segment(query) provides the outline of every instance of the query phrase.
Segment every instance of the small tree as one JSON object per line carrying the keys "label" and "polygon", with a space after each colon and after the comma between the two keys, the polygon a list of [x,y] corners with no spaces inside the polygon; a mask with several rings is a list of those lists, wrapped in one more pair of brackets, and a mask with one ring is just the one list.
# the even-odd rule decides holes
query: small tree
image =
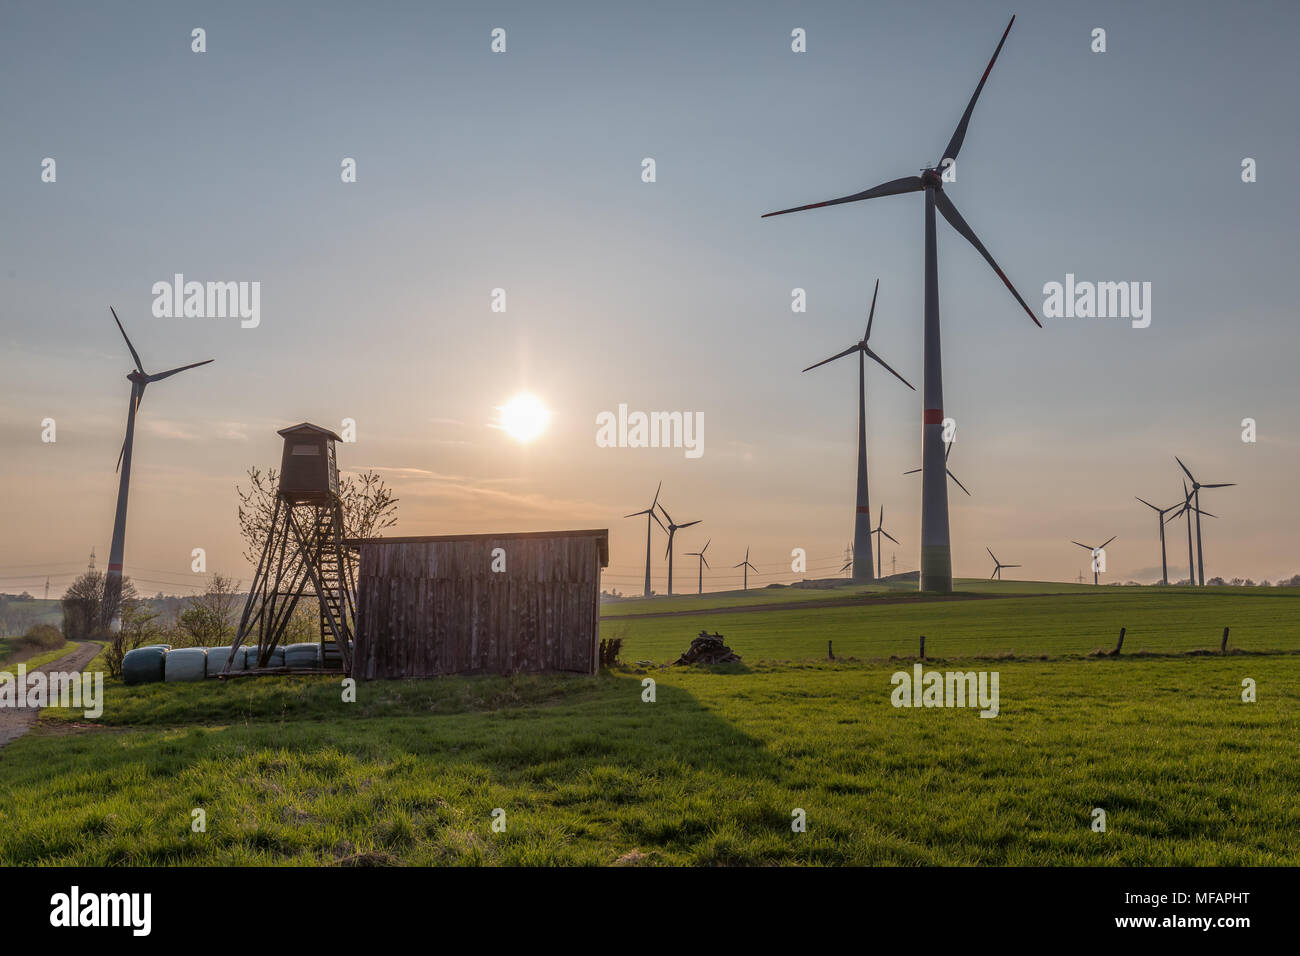
{"label": "small tree", "polygon": [[[396,523],[396,508],[398,500],[375,471],[367,471],[355,476],[340,475],[339,492],[343,514],[343,537],[348,538],[371,537]],[[241,534],[245,544],[244,558],[253,566],[257,566],[270,531],[276,504],[279,475],[274,467],[264,471],[254,466],[248,469],[249,484],[246,490],[241,484],[236,488],[240,501],[237,514]],[[289,565],[284,572],[291,578],[298,567]],[[346,556],[349,561],[356,561],[355,556],[349,552]]]}
{"label": "small tree", "polygon": [[206,592],[190,599],[190,606],[181,612],[178,618],[178,626],[191,636],[198,647],[227,643],[233,640],[236,618],[240,606],[238,589],[241,582],[219,573],[212,573]]}
{"label": "small tree", "polygon": [[[106,576],[102,571],[90,570],[78,577],[66,590],[61,600],[63,615],[63,634],[70,640],[98,639],[105,636],[107,632],[102,623]],[[120,606],[123,620],[140,603],[137,592],[130,578],[123,576]]]}
{"label": "small tree", "polygon": [[161,630],[157,623],[158,613],[146,604],[138,600],[123,604],[121,631],[111,635],[104,652],[105,662],[111,676],[120,678],[122,674],[122,662],[127,652],[143,645],[158,642],[161,635]]}

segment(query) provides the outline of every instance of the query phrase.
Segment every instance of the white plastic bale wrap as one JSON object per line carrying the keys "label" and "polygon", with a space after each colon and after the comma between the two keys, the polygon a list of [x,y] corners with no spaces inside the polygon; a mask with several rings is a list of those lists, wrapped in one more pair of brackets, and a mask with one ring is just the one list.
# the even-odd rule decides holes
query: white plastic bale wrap
{"label": "white plastic bale wrap", "polygon": [[[231,655],[231,646],[225,646],[207,647],[207,676],[212,677],[222,674],[225,670],[226,664]],[[244,670],[247,648],[242,646],[237,649],[229,671],[232,673]]]}
{"label": "white plastic bale wrap", "polygon": [[207,657],[206,649],[201,647],[174,649],[167,652],[163,662],[164,678],[166,682],[189,681],[201,681],[206,677]]}

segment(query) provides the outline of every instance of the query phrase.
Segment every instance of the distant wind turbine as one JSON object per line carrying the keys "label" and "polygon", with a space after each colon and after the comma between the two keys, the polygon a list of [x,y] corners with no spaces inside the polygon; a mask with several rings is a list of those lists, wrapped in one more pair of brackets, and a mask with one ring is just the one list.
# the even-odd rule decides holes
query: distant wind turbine
{"label": "distant wind turbine", "polygon": [[995,567],[994,571],[990,576],[990,581],[996,577],[1001,582],[1001,571],[1005,569],[1022,567],[1018,564],[1004,564],[999,561],[987,545],[986,550],[995,563]]}
{"label": "distant wind turbine", "polygon": [[120,475],[119,488],[109,560],[105,581],[102,623],[112,629],[120,628],[120,608],[125,529],[136,414],[147,385],[165,379],[185,370],[208,364],[214,360],[205,360],[152,375],[144,371],[140,358],[113,309],[109,308],[133,358],[135,369],[126,377],[132,383],[125,436],[117,466]]}
{"label": "distant wind turbine", "polygon": [[1093,547],[1076,541],[1072,541],[1075,545],[1090,551],[1092,555],[1092,568],[1094,576],[1094,585],[1099,584],[1099,575],[1098,556],[1108,544],[1115,540],[1117,536],[1113,536],[1098,547]]}
{"label": "distant wind turbine", "polygon": [[668,562],[667,595],[672,597],[673,551],[673,545],[677,531],[700,523],[702,519],[699,519],[679,525],[675,524],[664,506],[660,503],[658,507],[668,521],[668,542],[666,554]]}
{"label": "distant wind turbine", "polygon": [[749,548],[747,545],[744,561],[732,567],[737,567],[744,568],[744,590],[747,590],[747,572],[751,569],[755,570],[756,574],[760,573],[757,568],[750,564],[749,559]]}
{"label": "distant wind turbine", "polygon": [[1201,532],[1199,502],[1199,491],[1203,488],[1219,488],[1235,486],[1235,483],[1201,483],[1196,480],[1184,463],[1176,457],[1176,461],[1192,483],[1192,496],[1195,500],[1195,509],[1197,514],[1196,526],[1197,577],[1200,587],[1205,585]]}
{"label": "distant wind turbine", "polygon": [[1140,497],[1135,496],[1139,501],[1157,513],[1162,557],[1162,577],[1161,584],[1168,585],[1165,529],[1165,514],[1180,507],[1178,504],[1161,509]]}
{"label": "distant wind turbine", "polygon": [[687,552],[686,554],[690,556],[697,556],[699,559],[699,577],[698,594],[702,595],[702,573],[704,568],[709,566],[704,555],[712,539],[709,539],[704,547],[698,552]]}
{"label": "distant wind turbine", "polygon": [[887,537],[896,544],[901,544],[883,528],[883,504],[880,510],[880,514],[876,528],[870,532],[876,536],[877,556],[876,554],[877,567],[883,570],[881,562],[881,551],[882,537]]}
{"label": "distant wind turbine", "polygon": [[655,510],[662,485],[662,480],[658,486],[651,506],[647,509],[629,514],[624,517],[633,517],[643,514],[647,515],[647,533],[645,579],[644,584],[644,597],[649,598],[651,594],[651,544],[652,522],[658,523],[660,527],[666,531]]}
{"label": "distant wind turbine", "polygon": [[1184,501],[1182,505],[1168,520],[1172,521],[1181,516],[1186,515],[1189,567],[1188,586],[1196,586],[1196,565],[1193,553],[1192,515],[1194,511],[1197,515],[1197,523],[1202,513],[1207,517],[1218,517],[1210,513],[1203,511],[1193,504],[1194,494],[1188,488],[1186,481],[1183,481]]}
{"label": "distant wind turbine", "polygon": [[870,536],[868,480],[865,417],[865,360],[869,357],[888,371],[914,391],[914,387],[874,352],[868,344],[873,322],[879,283],[877,278],[865,334],[860,341],[835,355],[803,370],[808,371],[856,352],[859,359],[858,456],[857,473],[857,486],[853,550],[854,554],[853,577],[855,581],[870,582],[874,576],[870,548]]}
{"label": "distant wind turbine", "polygon": [[1015,20],[1013,15],[980,80],[953,135],[936,166],[922,170],[919,176],[903,177],[852,195],[768,213],[765,217],[923,190],[925,198],[924,363],[923,441],[920,590],[945,593],[953,591],[946,483],[944,479],[942,432],[944,421],[935,217],[936,209],[984,258],[1034,323],[1041,327],[1041,323],[944,192],[944,174],[954,169],[973,110]]}

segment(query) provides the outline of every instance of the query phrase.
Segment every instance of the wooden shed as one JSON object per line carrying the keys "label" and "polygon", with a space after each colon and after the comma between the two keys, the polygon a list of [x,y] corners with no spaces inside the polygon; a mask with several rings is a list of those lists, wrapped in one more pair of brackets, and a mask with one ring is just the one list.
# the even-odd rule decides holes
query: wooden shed
{"label": "wooden shed", "polygon": [[346,543],[359,552],[358,598],[353,675],[361,679],[410,678],[469,673],[564,672],[595,674],[598,668],[600,573],[608,564],[608,530],[595,530],[355,539]]}

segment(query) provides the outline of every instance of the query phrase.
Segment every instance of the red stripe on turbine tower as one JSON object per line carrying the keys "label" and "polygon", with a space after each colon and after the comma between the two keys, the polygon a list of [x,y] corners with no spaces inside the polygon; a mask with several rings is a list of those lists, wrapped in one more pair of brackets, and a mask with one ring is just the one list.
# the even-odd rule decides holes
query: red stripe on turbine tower
{"label": "red stripe on turbine tower", "polygon": [[923,415],[923,425],[939,424],[943,423],[943,409],[925,409]]}
{"label": "red stripe on turbine tower", "polygon": [[108,570],[113,571],[122,571],[122,565],[118,564],[110,563],[108,566]]}

